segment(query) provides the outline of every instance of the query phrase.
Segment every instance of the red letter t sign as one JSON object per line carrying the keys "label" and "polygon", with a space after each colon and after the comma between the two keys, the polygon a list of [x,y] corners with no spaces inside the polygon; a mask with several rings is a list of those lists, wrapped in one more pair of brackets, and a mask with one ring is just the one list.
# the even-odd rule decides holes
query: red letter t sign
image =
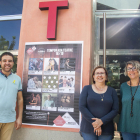
{"label": "red letter t sign", "polygon": [[56,33],[55,35],[56,30],[56,26],[57,14],[57,9],[68,9],[68,0],[63,1],[65,0],[61,1],[56,1],[40,2],[39,5],[39,9],[42,10],[49,10],[48,17],[48,22],[47,33],[47,37],[49,40],[57,38],[56,37]]}

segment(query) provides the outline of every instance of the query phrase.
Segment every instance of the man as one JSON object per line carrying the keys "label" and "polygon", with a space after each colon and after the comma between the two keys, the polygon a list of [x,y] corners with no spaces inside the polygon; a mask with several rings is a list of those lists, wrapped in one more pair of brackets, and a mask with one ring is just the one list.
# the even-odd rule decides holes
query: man
{"label": "man", "polygon": [[61,78],[59,80],[59,88],[63,87],[63,76],[61,76]]}
{"label": "man", "polygon": [[29,60],[29,70],[35,70],[35,64],[32,58]]}
{"label": "man", "polygon": [[35,77],[29,79],[28,82],[28,88],[34,89],[35,87],[36,89],[36,81],[38,81],[38,79],[35,75]]}
{"label": "man", "polygon": [[[14,126],[15,123],[15,126],[16,130],[20,128],[22,124],[22,119],[23,105],[22,88],[21,81],[20,77],[15,74],[12,73],[11,70],[14,64],[14,57],[11,53],[7,52],[4,52],[0,57],[0,64],[2,69],[0,72],[0,140],[10,140]],[[18,109],[17,120],[16,117],[16,113],[15,109],[16,105],[16,99],[17,101],[17,105]]]}
{"label": "man", "polygon": [[44,109],[46,109],[48,107],[55,107],[55,103],[52,99],[51,95],[49,94],[47,97],[47,99],[44,104]]}
{"label": "man", "polygon": [[39,71],[38,72],[43,69],[43,63],[41,59],[39,58],[37,58],[36,61],[35,66],[35,70]]}

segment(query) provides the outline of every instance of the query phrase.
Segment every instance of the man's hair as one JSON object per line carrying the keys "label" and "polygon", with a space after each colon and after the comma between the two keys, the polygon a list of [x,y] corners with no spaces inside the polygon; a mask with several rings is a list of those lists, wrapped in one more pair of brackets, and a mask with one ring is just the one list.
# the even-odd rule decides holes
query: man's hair
{"label": "man's hair", "polygon": [[13,63],[14,61],[14,55],[12,53],[8,52],[3,52],[5,53],[2,53],[0,57],[0,62],[2,58],[2,57],[6,55],[8,55],[12,57],[13,59]]}
{"label": "man's hair", "polygon": [[51,94],[48,94],[48,96],[50,96],[52,98]]}

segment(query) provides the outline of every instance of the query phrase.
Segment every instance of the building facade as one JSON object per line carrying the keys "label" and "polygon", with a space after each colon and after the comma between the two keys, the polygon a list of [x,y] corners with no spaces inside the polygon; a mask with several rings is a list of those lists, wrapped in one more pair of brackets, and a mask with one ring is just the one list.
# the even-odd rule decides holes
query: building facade
{"label": "building facade", "polygon": [[[109,1],[101,0],[64,0],[59,2],[69,2],[67,7],[61,3],[61,6],[55,5],[59,0],[49,0],[44,1],[40,0],[17,0],[12,0],[12,2],[9,0],[2,0],[0,3],[0,50],[0,54],[5,51],[9,51],[13,53],[18,61],[17,65],[14,66],[13,72],[15,72],[23,79],[24,60],[26,43],[37,42],[45,42],[49,43],[69,41],[81,41],[83,42],[82,81],[82,87],[86,85],[91,84],[91,72],[95,66],[102,65],[106,67],[108,71],[109,75],[109,80],[108,85],[109,85],[115,88],[119,97],[119,88],[122,83],[128,80],[128,77],[125,77],[124,72],[125,63],[130,60],[136,60],[140,61],[140,48],[139,50],[140,42],[140,2],[137,0],[130,1],[120,0],[116,1],[108,0]],[[28,125],[24,124],[20,130],[14,132],[12,136],[12,140],[23,140],[44,139],[53,140],[57,139],[62,140],[67,140],[71,139],[76,140],[82,140],[82,138],[79,133],[78,134],[79,129],[67,128],[58,128],[36,125]],[[52,2],[52,5],[41,5],[42,2]],[[115,132],[115,138],[120,139],[119,133]],[[57,13],[51,14],[54,10]],[[54,36],[50,36],[52,32]],[[58,6],[57,10],[55,8]]]}

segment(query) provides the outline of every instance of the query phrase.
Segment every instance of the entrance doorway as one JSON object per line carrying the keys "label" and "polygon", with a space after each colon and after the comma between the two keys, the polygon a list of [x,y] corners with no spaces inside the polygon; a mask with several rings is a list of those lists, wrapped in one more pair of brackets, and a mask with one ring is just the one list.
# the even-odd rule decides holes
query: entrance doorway
{"label": "entrance doorway", "polygon": [[[140,61],[140,11],[135,10],[129,11],[117,10],[119,11],[105,11],[106,17],[103,18],[103,13],[102,11],[98,12],[95,12],[95,27],[94,54],[94,64],[93,66],[95,67],[99,65],[105,65],[108,72],[108,76],[109,81],[107,84],[112,87],[116,89],[119,98],[120,92],[120,85],[124,82],[128,81],[129,79],[128,77],[124,75],[124,70],[126,62],[130,61],[131,60],[135,60]],[[115,131],[115,140],[121,140],[121,137],[119,132]],[[106,34],[104,37],[104,31],[103,26],[106,22]],[[103,41],[104,39],[106,43],[106,47],[103,46]],[[106,61],[103,61],[105,57]]]}

